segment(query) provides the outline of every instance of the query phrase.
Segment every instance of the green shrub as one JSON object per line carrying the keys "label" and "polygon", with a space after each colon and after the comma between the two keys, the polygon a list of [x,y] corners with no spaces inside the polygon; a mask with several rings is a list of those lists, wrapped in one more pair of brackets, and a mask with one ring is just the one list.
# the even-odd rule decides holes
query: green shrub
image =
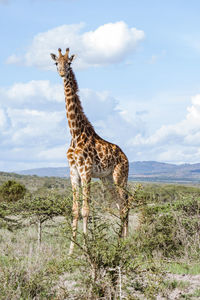
{"label": "green shrub", "polygon": [[56,277],[50,276],[52,274],[47,274],[44,269],[40,270],[34,271],[30,273],[23,265],[19,259],[12,258],[8,258],[4,261],[0,256],[1,273],[0,271],[0,288],[1,292],[0,299],[20,299],[24,300],[29,299],[52,299],[55,293],[51,290],[53,279]]}
{"label": "green shrub", "polygon": [[[137,247],[137,251],[141,251],[149,255],[156,251],[161,253],[166,257],[170,257],[177,256],[192,250],[196,251],[194,246],[199,244],[200,236],[199,232],[200,226],[200,199],[187,196],[181,200],[173,201],[175,202],[157,203],[147,205],[142,208],[143,222],[139,230],[134,236]],[[194,237],[197,241],[195,243]]]}
{"label": "green shrub", "polygon": [[19,200],[23,198],[26,192],[26,189],[24,185],[15,181],[16,180],[8,180],[7,182],[3,183],[3,184],[0,188],[0,201],[14,202]]}

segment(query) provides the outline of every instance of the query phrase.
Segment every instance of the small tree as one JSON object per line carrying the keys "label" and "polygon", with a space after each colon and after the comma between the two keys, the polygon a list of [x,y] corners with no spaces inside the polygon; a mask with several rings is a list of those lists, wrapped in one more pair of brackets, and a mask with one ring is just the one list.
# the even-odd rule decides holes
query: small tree
{"label": "small tree", "polygon": [[36,223],[38,228],[38,247],[40,247],[42,236],[42,226],[44,222],[51,219],[56,216],[62,216],[71,215],[71,207],[69,203],[68,199],[67,199],[61,195],[53,193],[49,193],[48,195],[44,196],[40,196],[28,194],[27,195],[23,200],[18,202],[18,203],[15,207],[15,211],[16,215],[17,213],[21,214],[24,218],[31,217],[32,219],[32,223]]}
{"label": "small tree", "polygon": [[26,192],[26,189],[24,185],[20,183],[15,181],[16,180],[9,180],[3,184],[0,188],[0,201],[5,202],[15,202],[23,198]]}
{"label": "small tree", "polygon": [[[80,279],[83,290],[83,295],[84,299],[90,299],[94,300],[99,299],[122,299],[122,288],[124,284],[123,279],[124,276],[128,276],[129,271],[137,269],[139,265],[133,259],[133,254],[131,250],[131,243],[129,238],[125,239],[121,239],[121,234],[123,223],[122,223],[116,206],[115,199],[112,198],[106,199],[109,204],[107,207],[105,202],[95,201],[97,199],[92,199],[90,205],[90,215],[87,234],[84,234],[81,230],[77,232],[77,238],[75,241],[72,237],[72,230],[70,222],[67,225],[67,229],[65,233],[69,239],[73,240],[76,245],[75,251],[70,259],[76,264],[78,263],[83,275]],[[136,185],[133,190],[129,195],[130,199],[129,208],[137,205],[132,202],[136,193],[141,187]]]}

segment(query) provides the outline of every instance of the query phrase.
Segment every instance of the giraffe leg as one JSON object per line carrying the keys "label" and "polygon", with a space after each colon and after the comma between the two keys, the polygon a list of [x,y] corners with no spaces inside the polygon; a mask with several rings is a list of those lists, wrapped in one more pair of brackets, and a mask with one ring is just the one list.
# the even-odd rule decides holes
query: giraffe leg
{"label": "giraffe leg", "polygon": [[124,173],[124,166],[122,165],[117,165],[114,170],[113,175],[114,182],[116,186],[116,190],[119,196],[119,205],[121,224],[121,230],[120,235],[123,237],[127,237],[128,233],[128,227],[129,209],[128,194],[126,188],[127,188],[127,184],[128,174]]}
{"label": "giraffe leg", "polygon": [[86,234],[87,232],[88,221],[89,213],[89,209],[90,191],[90,187],[91,177],[89,176],[86,178],[81,178],[82,189],[83,199],[82,211],[83,225],[83,233]]}
{"label": "giraffe leg", "polygon": [[74,244],[74,242],[76,238],[78,222],[79,214],[79,197],[80,181],[80,177],[76,168],[77,167],[70,167],[70,175],[72,187],[73,193],[73,200],[72,213],[73,217],[72,226],[72,239],[70,245],[69,254],[70,256],[73,252],[75,242]]}
{"label": "giraffe leg", "polygon": [[109,193],[109,196],[113,197],[111,198],[117,200],[117,206],[120,212],[121,225],[121,229],[120,236],[125,237],[128,235],[128,214],[129,210],[128,207],[128,203],[126,203],[127,196],[126,189],[126,181],[124,181],[124,183],[120,185],[119,183],[120,181],[116,179],[118,178],[117,176],[113,177],[109,176],[101,179],[103,184],[105,188]]}
{"label": "giraffe leg", "polygon": [[112,197],[110,198],[114,199],[118,198],[118,193],[117,195],[116,190],[112,175],[111,176],[103,177],[102,176],[101,180],[103,184],[103,199],[104,201],[107,197],[107,191],[108,193],[108,197]]}

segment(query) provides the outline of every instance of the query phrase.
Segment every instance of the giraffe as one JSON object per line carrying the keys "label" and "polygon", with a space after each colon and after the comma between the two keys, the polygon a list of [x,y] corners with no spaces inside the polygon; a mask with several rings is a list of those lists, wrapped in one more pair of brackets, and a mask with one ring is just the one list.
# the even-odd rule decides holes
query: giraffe
{"label": "giraffe", "polygon": [[74,54],[69,57],[69,48],[67,48],[65,54],[63,55],[60,48],[58,50],[58,56],[51,53],[51,57],[55,62],[59,75],[63,78],[65,99],[66,111],[70,132],[72,137],[70,146],[67,152],[67,157],[70,169],[70,176],[73,194],[73,202],[72,211],[73,215],[72,228],[72,240],[70,246],[69,254],[73,253],[74,243],[76,236],[79,214],[79,201],[78,203],[80,188],[82,188],[82,206],[83,230],[85,235],[87,232],[87,228],[89,213],[90,183],[92,178],[100,178],[105,186],[110,187],[114,192],[117,195],[118,207],[120,211],[120,217],[122,224],[121,236],[126,237],[128,233],[128,216],[129,212],[128,195],[126,190],[128,177],[129,163],[127,157],[120,148],[120,147],[101,138],[95,131],[92,125],[84,113],[78,93],[78,86],[71,64],[74,58]]}

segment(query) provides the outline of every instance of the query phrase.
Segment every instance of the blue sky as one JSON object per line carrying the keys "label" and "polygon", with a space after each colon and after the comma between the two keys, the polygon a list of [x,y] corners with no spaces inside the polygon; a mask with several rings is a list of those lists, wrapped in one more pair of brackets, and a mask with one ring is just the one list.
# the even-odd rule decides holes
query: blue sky
{"label": "blue sky", "polygon": [[97,131],[103,138],[120,145],[131,161],[144,160],[154,160],[172,163],[194,163],[200,161],[200,23],[199,15],[200,1],[176,0],[172,1],[146,0],[106,0],[99,1],[85,0],[0,0],[0,31],[1,37],[0,60],[1,75],[0,80],[0,170],[11,171],[40,167],[63,166],[67,165],[66,150],[70,140],[70,136],[66,121],[62,81],[57,74],[49,53],[56,52],[59,47],[64,48],[69,47],[76,56],[74,67],[79,86],[81,98],[85,112]]}

